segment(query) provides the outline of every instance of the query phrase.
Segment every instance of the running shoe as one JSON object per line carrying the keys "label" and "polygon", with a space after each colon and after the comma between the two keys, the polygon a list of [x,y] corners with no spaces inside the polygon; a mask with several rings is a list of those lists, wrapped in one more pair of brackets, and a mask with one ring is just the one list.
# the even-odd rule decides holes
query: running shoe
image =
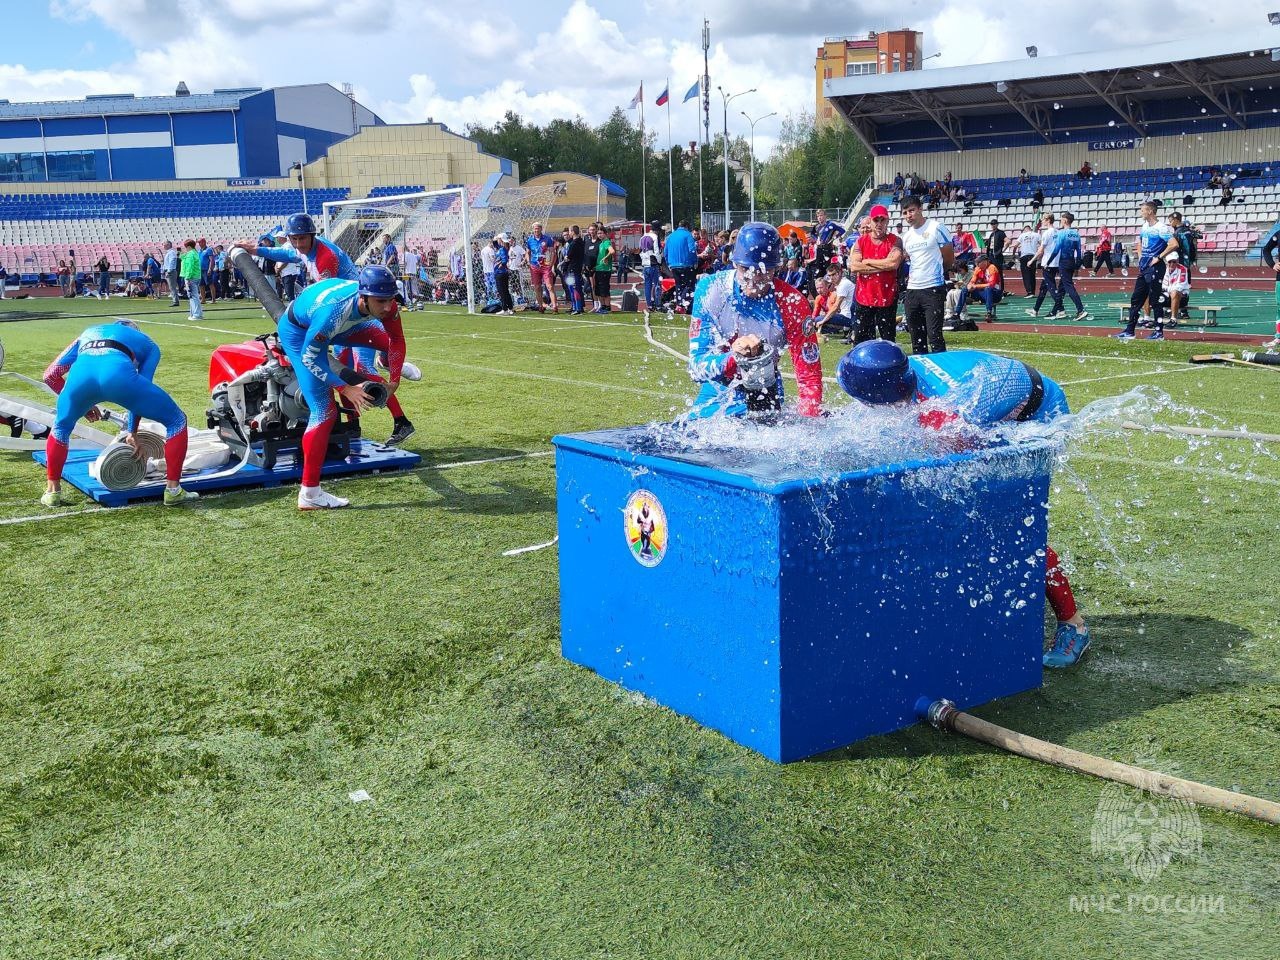
{"label": "running shoe", "polygon": [[1077,663],[1090,645],[1091,637],[1088,627],[1077,628],[1066,621],[1058,624],[1054,643],[1051,649],[1043,654],[1042,662],[1045,667],[1058,668],[1071,666]]}
{"label": "running shoe", "polygon": [[1110,336],[1113,338],[1123,341],[1131,341],[1135,339],[1135,334],[1123,331]]}
{"label": "running shoe", "polygon": [[386,446],[397,446],[401,444],[415,433],[415,428],[411,421],[406,417],[402,417],[395,421],[394,428],[392,433],[386,442]]}
{"label": "running shoe", "polygon": [[1038,311],[1034,309],[1030,308],[1026,308],[1024,312],[1025,312],[1028,317],[1038,318]]}
{"label": "running shoe", "polygon": [[1159,331],[1156,331],[1147,336],[1145,339],[1149,341],[1161,341],[1165,340],[1165,336],[1163,332]]}
{"label": "running shoe", "polygon": [[166,487],[163,497],[163,505],[167,507],[177,506],[200,498],[198,493],[194,491],[189,491],[179,486],[177,489],[170,489]]}
{"label": "running shoe", "polygon": [[1074,320],[1077,322],[1081,322],[1087,320],[1091,318],[1091,314],[1086,311],[1081,310],[1075,317]]}
{"label": "running shoe", "polygon": [[349,506],[349,500],[332,495],[318,487],[313,495],[308,496],[300,489],[298,497],[298,510],[314,510],[337,509]]}
{"label": "running shoe", "polygon": [[61,493],[57,491],[47,491],[40,497],[40,503],[46,507],[53,508],[64,505],[67,501],[63,497]]}
{"label": "running shoe", "polygon": [[1066,318],[1067,316],[1066,312],[1061,309],[1050,314],[1047,318],[1049,320],[1061,320]]}

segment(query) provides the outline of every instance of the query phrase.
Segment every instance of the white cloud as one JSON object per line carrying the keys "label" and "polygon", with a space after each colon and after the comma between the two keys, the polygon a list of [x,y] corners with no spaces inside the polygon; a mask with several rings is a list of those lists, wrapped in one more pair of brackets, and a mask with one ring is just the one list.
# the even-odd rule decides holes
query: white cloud
{"label": "white cloud", "polygon": [[385,100],[371,104],[371,108],[389,122],[411,123],[422,122],[430,118],[446,124],[460,134],[470,122],[489,126],[502,119],[506,112],[514,111],[530,122],[542,124],[554,119],[572,117],[579,113],[579,104],[586,94],[579,90],[577,96],[561,91],[530,93],[521,80],[506,80],[479,93],[453,98],[443,95],[430,75],[414,74],[408,80],[413,95],[406,101]]}

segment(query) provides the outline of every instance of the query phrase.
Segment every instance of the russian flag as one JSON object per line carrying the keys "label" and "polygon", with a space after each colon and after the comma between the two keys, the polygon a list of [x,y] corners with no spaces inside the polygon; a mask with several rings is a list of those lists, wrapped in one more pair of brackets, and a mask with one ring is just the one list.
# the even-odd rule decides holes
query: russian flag
{"label": "russian flag", "polygon": [[658,97],[656,101],[656,106],[662,106],[668,103],[669,97],[669,82],[662,92]]}

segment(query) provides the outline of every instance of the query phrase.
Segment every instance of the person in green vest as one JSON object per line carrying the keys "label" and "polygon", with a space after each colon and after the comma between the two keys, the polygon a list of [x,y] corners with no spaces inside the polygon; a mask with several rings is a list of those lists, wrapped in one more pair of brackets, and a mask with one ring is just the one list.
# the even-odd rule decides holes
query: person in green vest
{"label": "person in green vest", "polygon": [[200,255],[196,247],[195,241],[188,239],[184,244],[184,252],[181,258],[180,271],[180,276],[186,287],[190,308],[189,317],[194,320],[203,319],[203,315],[199,291],[201,275]]}

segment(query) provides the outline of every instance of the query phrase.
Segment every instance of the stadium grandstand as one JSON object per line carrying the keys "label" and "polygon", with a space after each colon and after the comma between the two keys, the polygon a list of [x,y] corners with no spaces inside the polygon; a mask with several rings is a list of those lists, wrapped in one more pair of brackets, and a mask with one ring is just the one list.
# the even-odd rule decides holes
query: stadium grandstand
{"label": "stadium grandstand", "polygon": [[511,161],[485,153],[475,142],[438,123],[389,124],[346,94],[325,83],[266,89],[247,88],[189,94],[183,84],[172,97],[92,96],[79,101],[0,103],[0,260],[11,279],[46,292],[60,260],[73,258],[81,275],[104,255],[117,274],[135,274],[147,253],[158,253],[163,241],[203,237],[213,246],[260,235],[300,209],[319,215],[324,203],[466,186],[471,199],[519,183],[519,169]]}
{"label": "stadium grandstand", "polygon": [[[1165,214],[1177,209],[1204,234],[1199,250],[1222,266],[1256,265],[1261,245],[1280,225],[1280,121],[1280,52],[1258,44],[1268,30],[1280,44],[1280,28],[1263,23],[1248,37],[1218,35],[1130,48],[920,71],[830,79],[824,93],[874,156],[873,186],[855,212],[892,199],[894,176],[916,173],[929,183],[949,175],[962,188],[963,198],[939,204],[929,215],[977,227],[995,219],[1012,231],[1041,212],[1072,212],[1086,244],[1108,226],[1128,246],[1137,232],[1139,202],[1158,199]],[[1229,197],[1211,179],[1222,175],[1231,189]],[[1087,161],[1093,176],[1079,175]]]}

